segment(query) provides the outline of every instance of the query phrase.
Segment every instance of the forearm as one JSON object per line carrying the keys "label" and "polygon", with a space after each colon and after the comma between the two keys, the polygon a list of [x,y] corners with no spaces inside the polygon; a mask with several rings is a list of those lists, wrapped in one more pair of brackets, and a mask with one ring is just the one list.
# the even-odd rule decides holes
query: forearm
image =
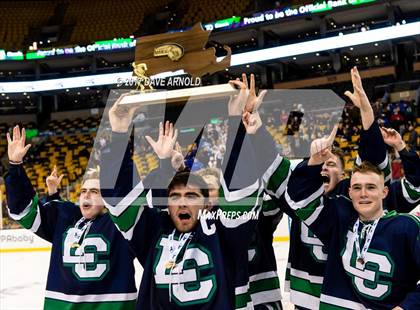
{"label": "forearm", "polygon": [[125,133],[114,133],[113,131],[111,141],[109,145],[109,153],[102,153],[100,164],[100,176],[101,192],[102,196],[108,204],[114,206],[132,190],[140,181],[140,180],[131,157],[131,146],[129,142],[129,135]]}
{"label": "forearm", "polygon": [[8,205],[9,209],[12,214],[19,214],[24,211],[28,204],[33,200],[36,195],[36,193],[26,173],[22,164],[18,165],[11,165],[8,172],[5,177],[5,181],[7,197]]}
{"label": "forearm", "polygon": [[369,128],[368,130],[363,130],[361,133],[359,147],[359,153],[356,162],[356,164],[360,165],[362,161],[368,161],[377,166],[382,170],[386,169],[389,165],[388,160],[386,145],[384,141],[378,124],[375,121]]}

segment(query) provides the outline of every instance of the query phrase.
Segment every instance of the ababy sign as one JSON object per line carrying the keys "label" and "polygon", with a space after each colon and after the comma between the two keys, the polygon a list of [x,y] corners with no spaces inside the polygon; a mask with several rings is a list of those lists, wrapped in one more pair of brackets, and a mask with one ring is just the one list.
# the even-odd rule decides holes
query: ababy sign
{"label": "ababy sign", "polygon": [[52,245],[50,243],[40,238],[33,233],[27,230],[23,229],[10,229],[6,230],[0,230],[0,250],[23,249],[28,249],[42,247],[48,247]]}

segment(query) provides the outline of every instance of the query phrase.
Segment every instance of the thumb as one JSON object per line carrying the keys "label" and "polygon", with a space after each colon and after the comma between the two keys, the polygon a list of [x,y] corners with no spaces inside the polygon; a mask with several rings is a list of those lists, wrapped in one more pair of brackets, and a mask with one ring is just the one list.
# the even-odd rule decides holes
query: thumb
{"label": "thumb", "polygon": [[327,158],[332,158],[334,156],[330,149],[326,149],[323,151],[324,153],[323,155]]}
{"label": "thumb", "polygon": [[347,91],[343,94],[345,95],[353,102],[355,102],[356,98],[355,98],[354,94],[349,91]]}
{"label": "thumb", "polygon": [[61,174],[59,178],[58,179],[58,184],[60,184],[64,176],[64,174]]}
{"label": "thumb", "polygon": [[149,136],[145,136],[146,141],[148,142],[153,149],[155,149],[156,142]]}
{"label": "thumb", "polygon": [[337,133],[338,127],[337,123],[336,125],[334,125],[333,129],[328,138],[328,143],[329,145],[327,146],[331,146],[333,144],[335,137]]}
{"label": "thumb", "polygon": [[25,146],[24,151],[23,149],[24,155],[25,155],[31,146],[31,144],[29,144]]}
{"label": "thumb", "polygon": [[258,100],[254,108],[254,111],[253,112],[257,111],[261,105],[266,94],[267,94],[267,90],[262,90],[258,96]]}

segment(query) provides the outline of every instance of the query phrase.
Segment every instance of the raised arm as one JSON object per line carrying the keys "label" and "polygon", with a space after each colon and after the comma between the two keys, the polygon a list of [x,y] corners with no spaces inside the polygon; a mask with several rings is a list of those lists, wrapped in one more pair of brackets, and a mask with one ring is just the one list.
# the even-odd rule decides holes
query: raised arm
{"label": "raised arm", "polygon": [[385,143],[399,153],[404,169],[405,175],[399,182],[395,182],[389,185],[390,190],[385,202],[385,208],[395,209],[397,212],[406,213],[410,212],[420,203],[420,159],[417,153],[413,151],[409,151],[400,134],[396,130],[389,128],[381,128],[381,132]]}
{"label": "raised arm", "polygon": [[328,203],[328,198],[323,197],[324,191],[323,181],[321,174],[322,164],[329,158],[333,156],[330,150],[338,127],[336,125],[329,136],[319,139],[314,140],[311,145],[310,152],[311,156],[308,160],[301,163],[295,168],[291,174],[284,197],[285,201],[295,213],[311,230],[324,244],[328,244],[330,234],[336,221],[333,208],[325,208],[325,204]]}
{"label": "raised arm", "polygon": [[23,159],[31,145],[25,143],[25,129],[20,130],[19,126],[14,126],[12,136],[7,132],[8,150],[8,156],[10,164],[9,170],[5,177],[6,190],[9,213],[11,217],[25,228],[30,230],[38,235],[48,241],[52,241],[53,234],[58,215],[58,211],[55,205],[44,207],[39,201],[39,199],[27,175],[23,166]]}
{"label": "raised arm", "polygon": [[356,67],[351,69],[351,78],[354,90],[353,93],[346,91],[345,95],[349,97],[353,103],[360,111],[362,126],[362,130],[359,143],[358,156],[355,164],[360,165],[362,161],[367,161],[379,167],[384,173],[386,181],[390,179],[390,167],[387,154],[386,146],[383,139],[378,125],[375,121],[373,109],[363,88],[361,77]]}

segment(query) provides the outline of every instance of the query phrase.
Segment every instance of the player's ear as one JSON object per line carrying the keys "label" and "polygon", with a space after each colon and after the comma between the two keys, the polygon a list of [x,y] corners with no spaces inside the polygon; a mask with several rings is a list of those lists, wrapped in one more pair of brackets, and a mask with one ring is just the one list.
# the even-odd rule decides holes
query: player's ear
{"label": "player's ear", "polygon": [[384,186],[383,191],[383,195],[382,199],[385,199],[388,194],[389,190],[390,189],[386,186]]}

